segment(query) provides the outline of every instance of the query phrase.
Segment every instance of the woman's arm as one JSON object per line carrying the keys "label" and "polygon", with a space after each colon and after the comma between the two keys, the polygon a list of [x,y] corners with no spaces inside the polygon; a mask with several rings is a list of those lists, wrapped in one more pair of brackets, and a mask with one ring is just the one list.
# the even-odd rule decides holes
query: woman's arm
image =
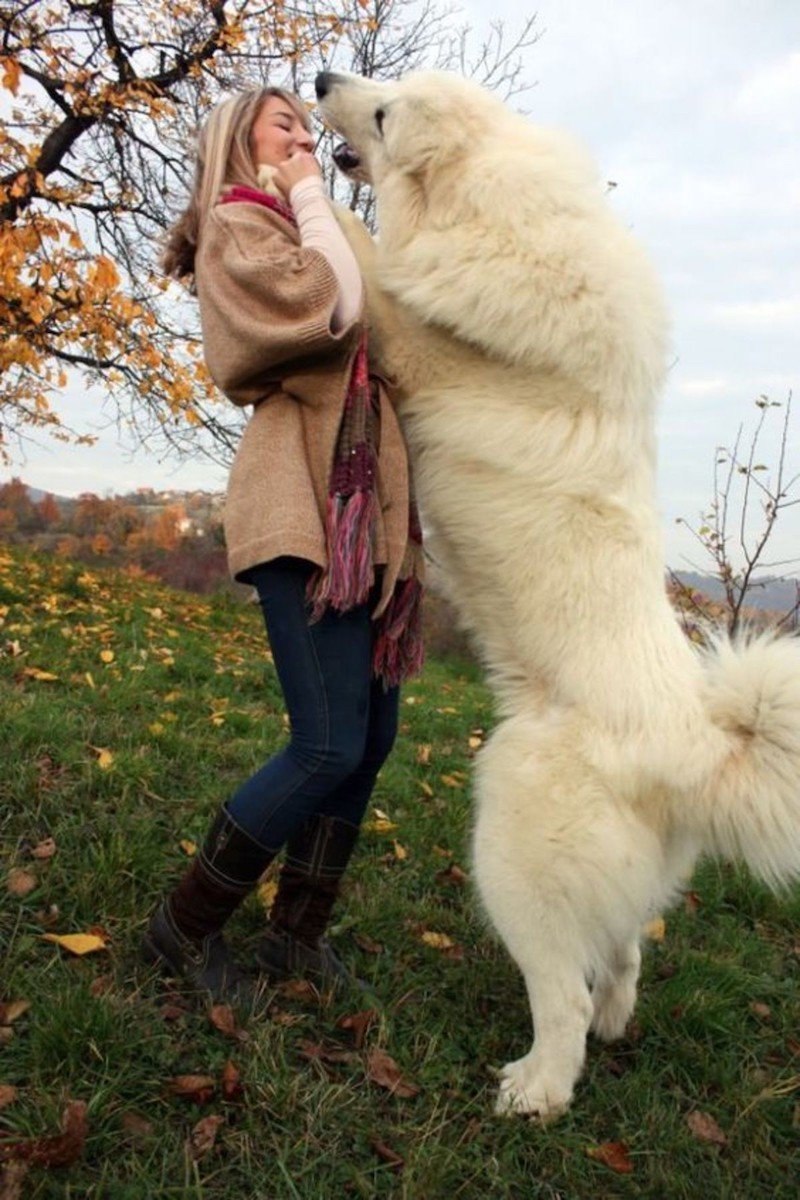
{"label": "woman's arm", "polygon": [[316,176],[300,180],[291,188],[290,202],[296,218],[303,248],[317,250],[325,256],[333,271],[338,283],[338,295],[331,319],[331,329],[337,333],[348,327],[359,316],[363,298],[363,286],[358,264],[347,240],[336,219],[325,194],[322,179]]}

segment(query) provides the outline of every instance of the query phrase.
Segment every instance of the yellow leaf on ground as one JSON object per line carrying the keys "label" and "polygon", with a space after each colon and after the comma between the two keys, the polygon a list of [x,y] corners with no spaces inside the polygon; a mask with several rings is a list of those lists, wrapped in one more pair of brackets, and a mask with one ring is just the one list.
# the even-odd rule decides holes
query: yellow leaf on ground
{"label": "yellow leaf on ground", "polygon": [[268,912],[271,908],[278,890],[278,884],[276,879],[266,879],[257,886],[257,896]]}
{"label": "yellow leaf on ground", "polygon": [[481,747],[483,743],[483,739],[480,737],[474,735],[469,737],[468,741],[468,745],[471,750],[476,750]]}
{"label": "yellow leaf on ground", "polygon": [[645,924],[643,931],[645,936],[651,941],[660,942],[664,940],[665,934],[665,922],[663,918],[659,917]]}
{"label": "yellow leaf on ground", "polygon": [[422,790],[427,797],[432,798],[434,794],[434,791],[430,784],[425,781],[420,781],[419,785]]}
{"label": "yellow leaf on ground", "polygon": [[57,681],[59,676],[51,672],[46,671],[36,667],[26,667],[22,669],[22,674],[27,677],[39,681]]}
{"label": "yellow leaf on ground", "polygon": [[107,770],[111,768],[114,762],[114,757],[111,751],[105,748],[96,748],[98,766],[103,770]]}
{"label": "yellow leaf on ground", "polygon": [[99,656],[102,662],[109,664],[114,661],[115,655],[113,651],[108,649],[105,649],[101,651]]}
{"label": "yellow leaf on ground", "polygon": [[95,686],[94,680],[91,672],[86,672],[84,677],[88,686],[94,690]]}
{"label": "yellow leaf on ground", "polygon": [[393,844],[395,858],[401,861],[407,860],[408,855],[407,850],[399,842],[395,840]]}
{"label": "yellow leaf on ground", "polygon": [[187,856],[191,857],[195,855],[197,851],[197,845],[191,839],[182,839],[179,843],[180,847]]}
{"label": "yellow leaf on ground", "polygon": [[49,933],[42,935],[43,939],[58,945],[71,953],[79,956],[105,949],[107,944],[102,937],[94,934],[71,934],[61,935]]}
{"label": "yellow leaf on ground", "polygon": [[447,935],[439,932],[429,931],[425,930],[421,935],[421,941],[426,945],[432,948],[442,950],[449,949],[454,946],[453,940]]}
{"label": "yellow leaf on ground", "polygon": [[452,775],[444,774],[440,776],[442,782],[447,786],[453,788],[460,788],[463,784]]}
{"label": "yellow leaf on ground", "polygon": [[431,744],[422,744],[417,747],[417,752],[416,756],[417,762],[423,765],[427,765],[430,760],[432,748]]}
{"label": "yellow leaf on ground", "polygon": [[388,833],[397,829],[397,825],[385,818],[379,818],[371,821],[364,822],[362,828],[369,832],[382,833]]}

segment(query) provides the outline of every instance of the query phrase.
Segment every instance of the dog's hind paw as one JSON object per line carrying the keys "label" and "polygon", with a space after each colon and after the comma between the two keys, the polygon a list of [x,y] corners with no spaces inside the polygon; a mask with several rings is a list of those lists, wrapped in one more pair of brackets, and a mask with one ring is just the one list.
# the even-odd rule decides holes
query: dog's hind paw
{"label": "dog's hind paw", "polygon": [[555,1120],[568,1109],[572,1096],[572,1088],[556,1078],[550,1078],[531,1061],[533,1054],[508,1064],[499,1071],[500,1086],[494,1112],[500,1115],[529,1115],[544,1123]]}

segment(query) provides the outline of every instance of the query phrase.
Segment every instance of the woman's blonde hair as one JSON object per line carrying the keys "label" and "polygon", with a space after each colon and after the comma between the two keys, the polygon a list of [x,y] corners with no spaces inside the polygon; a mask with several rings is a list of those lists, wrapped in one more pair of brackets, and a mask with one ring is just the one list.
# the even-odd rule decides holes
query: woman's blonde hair
{"label": "woman's blonde hair", "polygon": [[193,275],[195,257],[203,224],[225,185],[242,184],[257,187],[256,168],[252,159],[251,137],[253,126],[265,101],[273,95],[282,98],[300,118],[307,129],[312,129],[309,114],[299,99],[292,93],[278,87],[266,87],[241,93],[217,105],[210,114],[198,136],[194,182],[187,207],[167,232],[161,266],[167,275],[177,279],[185,279]]}

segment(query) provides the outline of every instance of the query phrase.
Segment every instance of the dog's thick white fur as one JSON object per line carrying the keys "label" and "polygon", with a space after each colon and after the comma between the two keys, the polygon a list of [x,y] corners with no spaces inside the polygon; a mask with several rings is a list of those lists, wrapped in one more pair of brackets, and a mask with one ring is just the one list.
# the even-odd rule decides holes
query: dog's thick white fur
{"label": "dog's thick white fur", "polygon": [[722,638],[701,653],[683,636],[665,594],[659,521],[654,506],[653,406],[664,375],[666,319],[658,285],[644,253],[610,210],[590,163],[568,138],[532,125],[483,89],[454,76],[420,72],[393,84],[345,76],[323,76],[322,113],[360,155],[360,170],[376,187],[379,227],[378,245],[351,229],[367,279],[376,343],[400,386],[400,410],[411,450],[421,507],[454,602],[482,650],[502,718],[477,760],[474,872],[488,914],[525,977],[536,1032],[531,1052],[502,1069],[498,1109],[552,1117],[568,1106],[583,1063],[588,1030],[607,1040],[622,1035],[635,1003],[641,926],[667,904],[701,852],[742,859],[765,881],[778,886],[800,872],[800,644],[763,636],[734,646]]}

